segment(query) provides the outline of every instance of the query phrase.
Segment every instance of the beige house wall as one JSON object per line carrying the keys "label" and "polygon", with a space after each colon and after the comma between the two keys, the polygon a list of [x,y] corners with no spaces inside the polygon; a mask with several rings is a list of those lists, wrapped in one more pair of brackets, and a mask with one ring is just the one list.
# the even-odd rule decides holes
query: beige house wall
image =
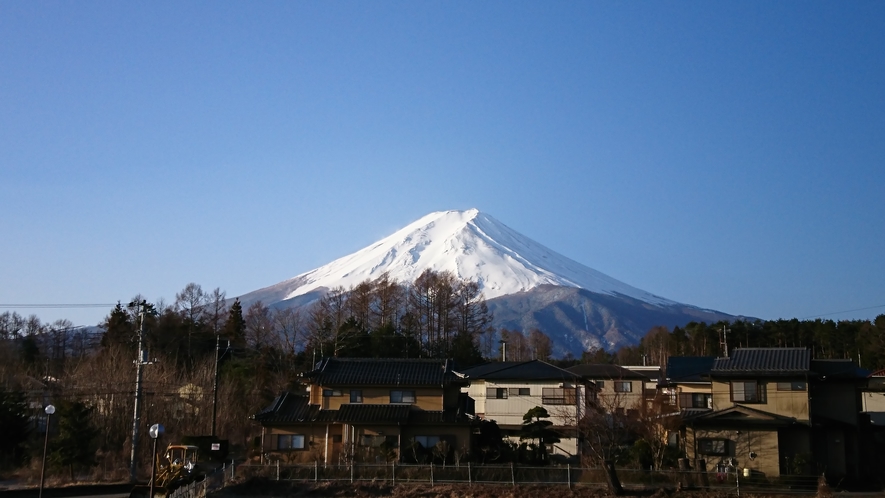
{"label": "beige house wall", "polygon": [[[699,458],[705,459],[707,471],[715,473],[717,469],[717,464],[731,458],[735,458],[739,469],[747,468],[756,473],[761,473],[768,477],[776,477],[780,475],[779,439],[777,430],[763,430],[747,431],[694,429],[690,427],[686,431],[686,456],[692,460]],[[728,454],[724,456],[698,454],[696,441],[703,438],[724,439],[728,441]],[[751,460],[749,455],[752,450],[757,456]]]}
{"label": "beige house wall", "polygon": [[[404,391],[414,391],[416,402],[411,404],[423,410],[434,411],[443,411],[444,393],[443,388],[415,388],[406,386],[385,388],[338,388],[318,386],[311,386],[310,403],[319,405],[324,410],[339,410],[343,404],[350,404],[350,394],[353,389],[362,391],[363,400],[361,404],[390,404],[390,393],[395,390]],[[324,389],[339,390],[342,395],[327,397],[322,396]],[[457,404],[457,395],[455,402]]]}
{"label": "beige house wall", "polygon": [[723,410],[736,405],[743,405],[758,410],[803,421],[809,420],[809,399],[807,387],[805,391],[778,391],[777,386],[778,381],[768,380],[756,380],[764,394],[762,398],[764,402],[759,403],[739,402],[732,401],[731,381],[714,380],[712,383],[713,411]]}
{"label": "beige house wall", "polygon": [[[489,382],[482,380],[474,380],[469,387],[462,388],[462,392],[466,392],[475,402],[475,413],[485,419],[496,421],[500,425],[521,425],[523,421],[523,416],[531,409],[539,406],[545,408],[550,416],[549,420],[556,426],[574,426],[578,415],[584,412],[578,408],[584,402],[583,388],[579,387],[579,392],[575,404],[562,405],[558,404],[544,404],[542,398],[543,388],[560,388],[563,382]],[[487,388],[501,388],[508,389],[508,397],[504,399],[487,399]],[[530,395],[521,395],[509,394],[510,388],[529,388]],[[565,384],[565,388],[576,389],[574,384]]]}

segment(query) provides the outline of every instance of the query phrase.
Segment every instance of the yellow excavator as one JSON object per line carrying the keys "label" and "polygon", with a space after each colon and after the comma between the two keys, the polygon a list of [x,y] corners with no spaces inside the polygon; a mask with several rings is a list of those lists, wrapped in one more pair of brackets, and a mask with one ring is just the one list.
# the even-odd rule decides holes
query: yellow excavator
{"label": "yellow excavator", "polygon": [[[154,481],[153,486],[154,498],[163,498],[176,489],[205,475],[199,460],[199,451],[198,446],[170,444],[165,452],[156,456]],[[150,483],[146,485],[140,485],[135,487],[130,494],[130,498],[151,498],[150,493],[151,487]]]}

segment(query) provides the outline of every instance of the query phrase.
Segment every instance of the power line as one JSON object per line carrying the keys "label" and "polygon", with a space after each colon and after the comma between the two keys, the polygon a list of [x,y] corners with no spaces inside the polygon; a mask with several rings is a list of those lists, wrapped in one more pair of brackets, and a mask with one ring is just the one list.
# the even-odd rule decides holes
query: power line
{"label": "power line", "polygon": [[111,307],[116,305],[118,303],[105,304],[107,303],[100,303],[96,304],[0,304],[0,308],[19,308],[42,309],[63,309],[86,308]]}
{"label": "power line", "polygon": [[823,314],[809,316],[800,318],[800,320],[810,319],[811,318],[815,318],[839,314],[852,312],[863,311],[885,307],[885,304],[880,305],[862,308],[848,310],[832,312]]}

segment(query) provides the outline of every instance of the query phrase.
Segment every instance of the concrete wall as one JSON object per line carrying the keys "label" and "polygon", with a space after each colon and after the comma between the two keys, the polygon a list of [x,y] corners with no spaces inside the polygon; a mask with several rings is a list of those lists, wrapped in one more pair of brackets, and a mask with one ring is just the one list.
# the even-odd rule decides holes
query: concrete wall
{"label": "concrete wall", "polygon": [[[737,459],[739,469],[747,468],[770,477],[780,476],[780,463],[779,440],[777,430],[763,430],[747,431],[699,429],[687,428],[686,433],[686,456],[691,459],[702,458],[706,459],[707,471],[715,473],[719,462],[732,458]],[[702,438],[717,439],[723,439],[727,441],[727,455],[706,455],[698,453],[696,444],[698,439]],[[749,452],[754,452],[757,456],[751,460]]]}

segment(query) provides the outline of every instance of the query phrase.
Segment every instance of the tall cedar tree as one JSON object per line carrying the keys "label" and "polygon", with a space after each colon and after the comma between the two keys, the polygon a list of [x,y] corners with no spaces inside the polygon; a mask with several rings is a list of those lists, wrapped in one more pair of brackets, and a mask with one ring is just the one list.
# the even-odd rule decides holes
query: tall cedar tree
{"label": "tall cedar tree", "polygon": [[[53,421],[57,420],[57,434],[50,438],[51,443],[48,459],[53,466],[68,469],[70,479],[74,480],[74,467],[85,468],[93,467],[97,439],[100,432],[92,425],[92,409],[81,401],[69,401],[65,400],[58,403],[57,415],[53,417]],[[50,428],[51,433],[55,431]]]}
{"label": "tall cedar tree", "polygon": [[246,322],[244,318],[242,306],[237,298],[229,310],[228,317],[222,329],[222,335],[230,340],[232,347],[239,348],[245,347],[246,343]]}
{"label": "tall cedar tree", "polygon": [[135,335],[135,327],[129,315],[123,308],[120,302],[118,302],[106,319],[103,325],[104,331],[100,343],[102,348],[108,348],[116,344],[122,345],[128,348],[132,347],[134,343],[133,339]]}

